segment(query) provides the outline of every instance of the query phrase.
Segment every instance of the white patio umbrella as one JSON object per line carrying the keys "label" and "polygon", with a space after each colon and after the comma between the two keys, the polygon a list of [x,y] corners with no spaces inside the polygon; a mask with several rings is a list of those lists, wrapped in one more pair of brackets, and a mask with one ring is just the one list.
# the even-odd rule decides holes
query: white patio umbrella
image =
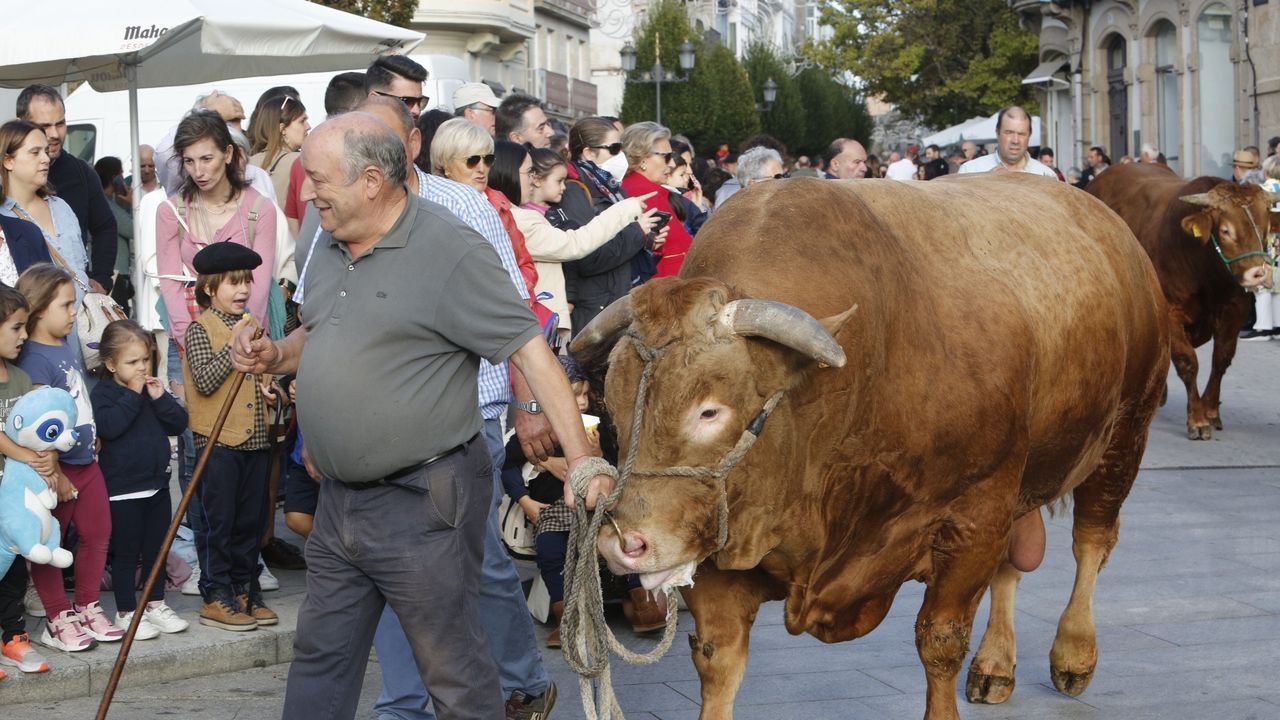
{"label": "white patio umbrella", "polygon": [[97,91],[129,90],[133,167],[138,167],[138,88],[163,87],[262,75],[342,70],[367,65],[376,54],[407,53],[420,43],[424,35],[302,0],[130,0],[116,3],[99,0],[58,0],[54,17],[49,6],[39,2],[15,2],[4,11],[8,31],[0,45],[0,87],[17,88],[39,82],[56,85],[66,82],[86,81]]}

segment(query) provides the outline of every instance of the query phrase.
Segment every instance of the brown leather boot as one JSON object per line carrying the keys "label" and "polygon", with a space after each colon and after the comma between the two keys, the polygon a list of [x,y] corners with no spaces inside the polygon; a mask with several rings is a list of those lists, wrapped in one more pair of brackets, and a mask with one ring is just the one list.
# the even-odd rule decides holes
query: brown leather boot
{"label": "brown leather boot", "polygon": [[665,594],[660,592],[653,596],[643,588],[634,588],[629,591],[629,598],[623,600],[623,608],[624,614],[633,627],[633,632],[640,634],[650,633],[664,629],[666,624],[665,618],[667,609]]}
{"label": "brown leather boot", "polygon": [[547,647],[553,649],[562,648],[560,630],[564,609],[564,601],[559,601],[551,605],[551,611],[555,620],[555,626],[552,632],[547,639]]}
{"label": "brown leather boot", "polygon": [[241,613],[251,616],[258,626],[276,625],[279,621],[278,615],[263,603],[260,590],[248,593],[243,593],[236,596],[237,606]]}

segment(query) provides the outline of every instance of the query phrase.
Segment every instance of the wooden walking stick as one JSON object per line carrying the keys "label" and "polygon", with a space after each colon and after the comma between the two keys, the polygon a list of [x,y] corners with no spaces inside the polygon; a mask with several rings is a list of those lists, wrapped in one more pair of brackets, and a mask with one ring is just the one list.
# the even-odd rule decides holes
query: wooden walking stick
{"label": "wooden walking stick", "polygon": [[[182,497],[171,522],[159,552],[142,589],[140,604],[134,613],[119,651],[97,712],[96,720],[105,720],[143,614],[142,605],[146,603],[161,570],[165,565],[170,548],[175,538],[181,519],[185,514],[192,497],[198,486],[207,463],[239,390],[232,390],[223,402],[210,434],[210,438],[199,458],[187,488]],[[232,387],[237,389],[243,381],[246,372],[237,371],[232,377]],[[261,338],[263,331],[260,327],[253,335],[254,340]]]}

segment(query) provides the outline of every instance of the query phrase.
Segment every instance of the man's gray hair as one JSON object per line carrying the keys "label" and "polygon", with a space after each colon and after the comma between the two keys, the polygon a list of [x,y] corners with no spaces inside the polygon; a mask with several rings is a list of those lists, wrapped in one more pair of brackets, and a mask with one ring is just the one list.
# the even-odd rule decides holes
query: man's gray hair
{"label": "man's gray hair", "polygon": [[735,175],[740,185],[744,188],[753,182],[760,179],[759,175],[765,164],[771,160],[781,165],[782,161],[781,155],[774,149],[761,146],[757,146],[746,151],[739,155]]}
{"label": "man's gray hair", "polygon": [[371,116],[371,121],[345,131],[341,166],[347,183],[353,183],[366,168],[372,166],[378,168],[386,178],[388,183],[394,186],[403,185],[407,180],[407,158],[404,144],[391,128],[380,120]]}

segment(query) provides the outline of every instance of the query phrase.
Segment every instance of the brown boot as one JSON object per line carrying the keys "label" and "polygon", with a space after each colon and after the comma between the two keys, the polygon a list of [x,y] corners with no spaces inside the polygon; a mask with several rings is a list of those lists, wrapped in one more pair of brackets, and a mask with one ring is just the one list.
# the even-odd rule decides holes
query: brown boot
{"label": "brown boot", "polygon": [[231,631],[251,631],[257,629],[258,623],[251,615],[244,613],[227,592],[212,591],[208,601],[203,604],[200,615],[199,622],[204,625]]}
{"label": "brown boot", "polygon": [[278,625],[279,619],[278,615],[263,603],[260,591],[252,593],[236,595],[236,600],[240,611],[247,614],[253,618],[259,626]]}
{"label": "brown boot", "polygon": [[551,611],[554,617],[555,622],[555,626],[552,632],[547,639],[547,647],[553,649],[562,648],[560,630],[564,609],[564,601],[559,601],[551,605]]}
{"label": "brown boot", "polygon": [[643,588],[634,588],[629,591],[629,598],[623,601],[624,614],[633,627],[633,631],[637,634],[645,634],[664,629],[666,624],[665,618],[667,609],[665,594],[660,592],[654,596],[650,596],[649,592]]}

